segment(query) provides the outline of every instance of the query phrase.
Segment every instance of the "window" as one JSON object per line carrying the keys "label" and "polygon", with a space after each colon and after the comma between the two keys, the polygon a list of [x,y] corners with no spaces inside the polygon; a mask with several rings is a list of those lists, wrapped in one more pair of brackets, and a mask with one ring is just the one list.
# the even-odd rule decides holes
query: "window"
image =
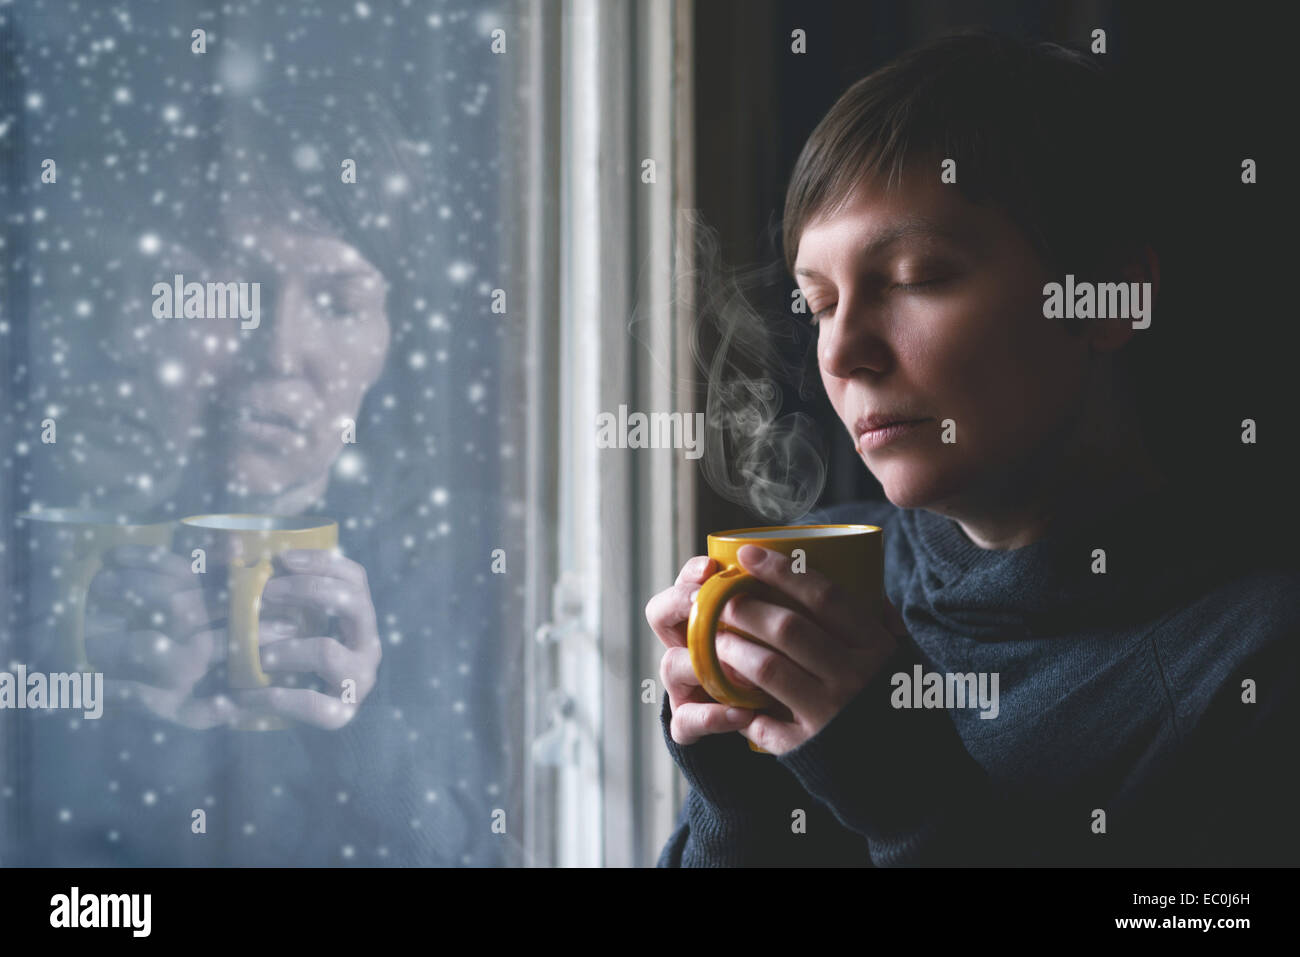
{"label": "window", "polygon": [[[325,8],[176,2],[142,17],[133,5],[65,2],[5,9],[0,153],[5,281],[0,316],[3,405],[0,660],[14,698],[0,718],[0,863],[35,865],[631,865],[652,863],[670,827],[680,782],[659,738],[658,645],[640,617],[646,599],[678,566],[689,529],[692,473],[679,449],[600,449],[595,416],[619,408],[687,412],[675,249],[687,248],[677,210],[687,207],[682,16],[675,4],[363,4]],[[257,601],[244,569],[287,547],[319,549],[334,521],[339,552],[299,571],[269,557],[277,583]],[[74,702],[65,675],[85,671],[85,698]]]}

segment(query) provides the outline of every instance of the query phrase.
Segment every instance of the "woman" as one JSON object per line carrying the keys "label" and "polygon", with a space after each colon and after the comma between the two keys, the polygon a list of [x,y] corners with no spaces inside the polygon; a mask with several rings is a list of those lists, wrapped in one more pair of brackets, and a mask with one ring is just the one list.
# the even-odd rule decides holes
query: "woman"
{"label": "woman", "polygon": [[[889,501],[839,507],[809,519],[877,524],[885,535],[886,620],[870,622],[862,599],[762,548],[741,549],[741,564],[799,605],[798,612],[744,595],[730,601],[721,621],[760,640],[720,632],[716,648],[731,678],[767,690],[782,706],[767,713],[724,707],[703,692],[691,668],[684,635],[693,593],[717,565],[699,555],[647,607],[647,618],[664,645],[664,740],[693,788],[660,863],[669,866],[798,863],[874,864],[1295,863],[1294,787],[1277,768],[1295,718],[1300,603],[1294,570],[1231,567],[1232,545],[1208,536],[1194,517],[1201,501],[1162,468],[1135,412],[1133,348],[1145,331],[1136,315],[1068,321],[1048,317],[1044,297],[1051,283],[1125,282],[1149,304],[1161,287],[1137,128],[1123,95],[1085,54],[986,34],[947,37],[910,53],[849,88],[812,133],[791,176],[784,222],[787,261],[817,325],[817,360],[827,396]],[[916,707],[898,690],[918,673],[997,675],[1002,695],[994,721],[972,708]],[[790,826],[797,809],[806,813],[806,829]],[[754,755],[741,736],[771,753]]]}

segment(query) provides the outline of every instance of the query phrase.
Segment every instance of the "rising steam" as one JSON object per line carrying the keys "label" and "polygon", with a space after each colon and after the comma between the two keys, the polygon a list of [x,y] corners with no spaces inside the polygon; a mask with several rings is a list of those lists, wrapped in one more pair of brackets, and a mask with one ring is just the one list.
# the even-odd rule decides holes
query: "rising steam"
{"label": "rising steam", "polygon": [[[814,418],[802,412],[780,414],[784,385],[794,387],[805,399],[808,394],[803,358],[809,337],[799,335],[801,328],[789,311],[789,282],[782,262],[747,270],[730,270],[721,265],[715,232],[691,213],[684,213],[691,221],[696,243],[696,270],[693,287],[697,300],[691,340],[692,356],[706,379],[705,432],[702,466],[705,479],[718,495],[748,508],[772,523],[788,523],[806,514],[818,500],[826,479],[826,453],[822,431]],[[753,304],[760,293],[775,293],[785,306],[768,314]],[[708,332],[717,343],[704,341]]]}

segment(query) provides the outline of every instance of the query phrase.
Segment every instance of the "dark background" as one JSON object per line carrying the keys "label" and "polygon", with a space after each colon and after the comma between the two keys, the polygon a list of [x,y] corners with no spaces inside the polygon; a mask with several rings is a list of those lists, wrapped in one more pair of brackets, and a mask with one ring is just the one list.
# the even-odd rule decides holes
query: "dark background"
{"label": "dark background", "polygon": [[[1296,56],[1284,47],[1293,33],[1280,8],[1091,2],[786,2],[782,0],[701,0],[696,6],[696,202],[704,222],[717,231],[722,260],[736,268],[781,262],[780,225],[787,182],[799,151],[819,120],[847,87],[908,48],[962,27],[979,27],[1075,45],[1088,45],[1093,28],[1106,29],[1108,57],[1121,59],[1139,81],[1134,93],[1149,103],[1149,117],[1174,161],[1167,165],[1169,205],[1156,247],[1161,259],[1161,289],[1145,342],[1143,416],[1159,426],[1147,435],[1172,473],[1206,486],[1206,522],[1233,520],[1257,529],[1257,537],[1277,541],[1281,528],[1296,530],[1293,389],[1297,316],[1289,291],[1295,276],[1291,153],[1282,147],[1290,125]],[[883,495],[823,394],[809,347],[794,345],[808,372],[803,397],[796,382],[787,387],[784,411],[806,410],[824,424],[830,467],[819,505]],[[769,523],[700,482],[697,501],[700,539],[710,530]],[[755,305],[800,325],[807,317],[790,315],[789,296],[796,283],[781,267],[779,284],[752,291]],[[1256,160],[1258,183],[1241,184],[1241,160]],[[1257,445],[1240,442],[1243,418],[1257,421]],[[791,53],[791,30],[806,30],[807,53]]]}

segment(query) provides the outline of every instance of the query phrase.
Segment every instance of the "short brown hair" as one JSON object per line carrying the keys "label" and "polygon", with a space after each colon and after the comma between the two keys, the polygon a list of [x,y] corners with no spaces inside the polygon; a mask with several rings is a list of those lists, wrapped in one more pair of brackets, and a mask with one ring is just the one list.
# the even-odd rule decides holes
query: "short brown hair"
{"label": "short brown hair", "polygon": [[1050,42],[1025,40],[978,29],[945,36],[912,50],[853,84],[836,102],[810,135],[792,171],[782,220],[785,263],[792,274],[802,231],[813,219],[840,209],[863,183],[893,190],[908,165],[933,160],[936,177],[943,159],[956,160],[957,188],[971,202],[991,202],[1005,209],[1048,263],[1080,275],[1100,266],[1110,253],[1149,240],[1151,178],[1145,171],[1152,155],[1116,70],[1102,67],[1098,57]]}

